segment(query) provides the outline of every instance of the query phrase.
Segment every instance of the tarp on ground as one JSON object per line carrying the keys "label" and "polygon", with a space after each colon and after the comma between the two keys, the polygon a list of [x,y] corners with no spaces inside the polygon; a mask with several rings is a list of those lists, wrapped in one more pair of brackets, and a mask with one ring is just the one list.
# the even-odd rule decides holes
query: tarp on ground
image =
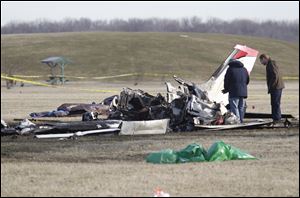
{"label": "tarp on ground", "polygon": [[217,141],[219,142],[216,142],[211,146],[207,152],[207,158],[206,156],[207,161],[217,161],[236,160],[241,160],[252,159],[256,159],[256,158],[249,154],[239,149],[228,144],[226,144],[222,141]]}
{"label": "tarp on ground", "polygon": [[150,163],[161,164],[167,163],[168,164],[182,163],[191,162],[202,162],[209,161],[207,162],[216,161],[237,160],[256,159],[255,157],[243,151],[228,144],[226,144],[222,141],[215,142],[206,152],[204,146],[200,145],[194,143],[189,145],[185,148],[179,151],[174,151],[170,149],[163,150],[159,152],[152,153],[147,156],[146,161]]}

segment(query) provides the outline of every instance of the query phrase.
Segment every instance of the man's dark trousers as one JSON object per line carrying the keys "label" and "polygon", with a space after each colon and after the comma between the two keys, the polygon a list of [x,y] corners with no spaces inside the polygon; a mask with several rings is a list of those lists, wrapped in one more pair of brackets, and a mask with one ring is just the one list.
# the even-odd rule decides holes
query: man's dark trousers
{"label": "man's dark trousers", "polygon": [[281,119],[281,112],[280,105],[281,101],[282,89],[276,89],[271,91],[270,90],[271,98],[272,114],[273,121],[280,121]]}

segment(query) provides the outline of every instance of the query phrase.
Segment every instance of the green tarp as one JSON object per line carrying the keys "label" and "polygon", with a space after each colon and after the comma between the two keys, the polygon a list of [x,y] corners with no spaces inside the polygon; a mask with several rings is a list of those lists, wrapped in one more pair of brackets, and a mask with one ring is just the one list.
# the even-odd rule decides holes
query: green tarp
{"label": "green tarp", "polygon": [[221,141],[217,142],[215,142],[209,149],[207,152],[207,155],[206,160],[209,161],[217,161],[236,160],[252,159],[256,159],[256,158],[249,154],[239,149],[232,146]]}
{"label": "green tarp", "polygon": [[179,151],[174,151],[170,149],[165,150],[158,152],[152,153],[147,156],[146,161],[150,163],[159,163],[157,164],[165,163],[172,164],[177,163],[194,162],[215,161],[238,160],[252,159],[256,159],[256,158],[239,149],[227,144],[222,141],[215,142],[206,152],[204,147],[200,145],[194,143],[187,146],[186,148]]}

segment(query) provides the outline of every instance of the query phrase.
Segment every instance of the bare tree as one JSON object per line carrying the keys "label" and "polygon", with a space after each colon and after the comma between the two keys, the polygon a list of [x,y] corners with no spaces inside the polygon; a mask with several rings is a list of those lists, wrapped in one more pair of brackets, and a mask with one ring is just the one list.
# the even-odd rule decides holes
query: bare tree
{"label": "bare tree", "polygon": [[1,34],[37,33],[58,32],[69,32],[92,31],[115,31],[138,32],[191,32],[214,33],[236,34],[240,35],[259,36],[291,41],[299,41],[299,20],[289,21],[270,21],[258,22],[246,19],[237,19],[228,22],[217,18],[211,18],[204,22],[200,17],[195,16],[190,18],[173,19],[159,18],[151,18],[147,19],[131,18],[127,20],[122,19],[100,20],[93,21],[87,18],[74,19],[68,18],[59,22],[44,20],[38,20],[31,22],[19,22],[13,21],[1,27]]}

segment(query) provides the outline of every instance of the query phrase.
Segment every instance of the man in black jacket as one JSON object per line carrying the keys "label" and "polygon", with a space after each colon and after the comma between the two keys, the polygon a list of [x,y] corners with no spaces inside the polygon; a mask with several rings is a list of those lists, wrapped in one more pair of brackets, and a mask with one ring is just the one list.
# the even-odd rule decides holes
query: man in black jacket
{"label": "man in black jacket", "polygon": [[259,58],[260,58],[261,65],[262,64],[266,66],[266,76],[267,80],[268,92],[271,96],[272,116],[274,124],[275,124],[281,120],[281,112],[280,105],[281,101],[282,89],[285,87],[282,78],[281,74],[277,65],[275,61],[271,59],[268,55],[264,54],[261,54]]}
{"label": "man in black jacket", "polygon": [[228,63],[229,67],[226,72],[224,80],[224,88],[221,92],[225,93],[229,92],[229,99],[230,111],[236,115],[240,120],[241,124],[243,122],[245,103],[244,99],[247,98],[247,86],[249,83],[249,76],[248,72],[244,66],[243,63],[237,60],[232,60]]}

